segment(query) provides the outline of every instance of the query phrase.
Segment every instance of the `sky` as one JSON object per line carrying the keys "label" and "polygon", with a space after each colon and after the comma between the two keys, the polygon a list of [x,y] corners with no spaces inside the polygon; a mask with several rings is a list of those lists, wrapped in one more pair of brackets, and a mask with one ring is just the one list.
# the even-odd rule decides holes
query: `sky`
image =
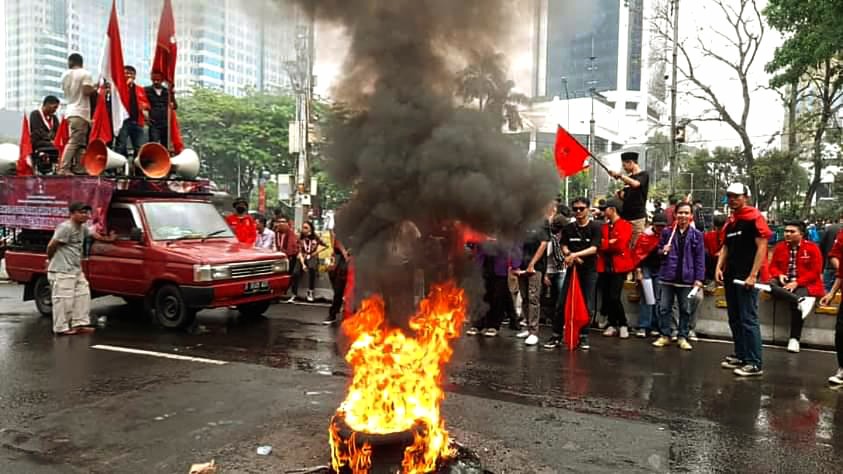
{"label": "sky", "polygon": [[[680,36],[690,48],[694,64],[702,80],[711,86],[730,112],[740,115],[742,101],[739,83],[735,74],[714,60],[704,58],[699,50],[693,47],[697,34],[718,53],[728,58],[737,57],[735,52],[726,46],[712,30],[716,30],[728,35],[730,27],[722,13],[710,0],[685,0],[680,3]],[[781,43],[781,36],[775,31],[767,28],[763,42],[750,77],[751,87],[751,106],[748,129],[757,146],[766,149],[768,139],[782,129],[784,113],[778,94],[774,91],[762,89],[768,84],[770,76],[763,71],[764,66],[772,57],[776,46]],[[317,54],[315,73],[318,77],[317,92],[323,95],[328,94],[334,79],[340,74],[347,43],[342,31],[334,26],[321,24],[317,29]],[[529,19],[518,15],[513,15],[512,37],[501,45],[510,60],[510,72],[518,90],[529,91],[532,60],[528,42],[530,38]],[[740,140],[735,132],[727,125],[714,122],[697,122],[698,131],[696,136],[689,135],[688,140],[698,146],[712,148],[716,146],[735,147],[740,146]],[[682,92],[697,88],[693,84],[682,83],[680,74],[678,105],[679,116],[702,117],[710,106],[687,96]],[[757,0],[759,9],[763,9],[768,0]],[[777,139],[771,146],[778,146],[781,141]],[[737,5],[739,0],[725,0]]]}

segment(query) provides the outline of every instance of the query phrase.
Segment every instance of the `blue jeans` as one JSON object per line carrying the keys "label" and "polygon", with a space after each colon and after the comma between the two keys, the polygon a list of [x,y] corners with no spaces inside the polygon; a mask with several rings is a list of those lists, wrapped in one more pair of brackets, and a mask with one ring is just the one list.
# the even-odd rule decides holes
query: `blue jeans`
{"label": "blue jeans", "polygon": [[[580,335],[586,335],[588,332],[594,317],[595,292],[597,284],[598,273],[594,270],[583,270],[583,267],[577,267],[577,274],[582,292],[582,295],[585,299],[589,315],[589,323],[583,326]],[[563,289],[560,293],[560,310],[555,313],[553,328],[554,333],[562,336],[564,328],[564,307],[569,287],[569,281],[573,272],[569,268],[562,282]]]}
{"label": "blue jeans", "polygon": [[[146,139],[144,129],[138,125],[136,121],[126,119],[120,129],[115,146],[115,151],[127,157],[136,157],[141,147],[146,143]],[[128,154],[128,146],[130,140],[132,147],[132,154]]]}
{"label": "blue jeans", "polygon": [[824,268],[823,277],[825,291],[828,292],[830,291],[832,287],[836,277],[836,272],[828,263],[825,269]]}
{"label": "blue jeans", "polygon": [[660,329],[658,307],[660,296],[660,287],[658,275],[653,273],[649,268],[642,267],[643,279],[652,279],[653,288],[655,299],[655,304],[651,305],[646,304],[642,288],[640,297],[638,329],[643,329],[648,331],[652,329]]}
{"label": "blue jeans", "polygon": [[672,285],[662,283],[659,305],[659,313],[660,331],[663,336],[670,337],[672,333],[671,324],[673,317],[673,304],[675,299],[679,313],[679,319],[678,336],[681,338],[687,338],[690,330],[691,314],[691,301],[687,298],[693,288],[689,287],[679,287]]}
{"label": "blue jeans", "polygon": [[732,283],[733,277],[725,278],[725,292],[729,324],[733,337],[735,348],[735,356],[740,359],[746,364],[762,367],[762,342],[757,312],[758,304],[758,290],[750,289]]}

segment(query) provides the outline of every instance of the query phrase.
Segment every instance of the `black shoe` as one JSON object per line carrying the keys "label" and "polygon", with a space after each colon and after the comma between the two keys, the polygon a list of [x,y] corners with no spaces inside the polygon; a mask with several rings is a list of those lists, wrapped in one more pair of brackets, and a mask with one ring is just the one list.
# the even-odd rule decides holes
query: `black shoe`
{"label": "black shoe", "polygon": [[331,325],[337,322],[337,317],[333,315],[330,315],[326,317],[326,319],[321,323],[324,325]]}
{"label": "black shoe", "polygon": [[763,374],[763,370],[759,367],[754,365],[749,365],[749,364],[734,370],[734,374],[740,376],[744,377],[759,376]]}
{"label": "black shoe", "polygon": [[734,370],[743,367],[743,362],[738,358],[734,356],[726,356],[720,364],[722,368]]}
{"label": "black shoe", "polygon": [[550,349],[554,349],[560,346],[562,343],[561,337],[557,336],[550,337],[543,345],[544,348]]}
{"label": "black shoe", "polygon": [[584,350],[589,350],[590,348],[589,339],[587,335],[583,335],[580,337],[579,348],[579,349]]}

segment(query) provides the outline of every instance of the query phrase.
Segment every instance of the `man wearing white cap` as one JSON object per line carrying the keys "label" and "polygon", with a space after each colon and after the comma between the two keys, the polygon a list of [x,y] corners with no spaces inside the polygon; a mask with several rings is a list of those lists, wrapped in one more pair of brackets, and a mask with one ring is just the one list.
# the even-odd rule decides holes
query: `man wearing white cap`
{"label": "man wearing white cap", "polygon": [[729,323],[733,337],[735,349],[734,355],[727,356],[721,364],[723,368],[733,369],[735,374],[742,377],[757,376],[762,375],[762,344],[757,312],[758,304],[758,294],[755,285],[766,259],[768,242],[771,232],[763,215],[756,209],[747,204],[750,192],[744,184],[734,183],[727,188],[728,205],[733,210],[723,230],[724,244],[718,260],[715,275],[717,282],[724,285]]}

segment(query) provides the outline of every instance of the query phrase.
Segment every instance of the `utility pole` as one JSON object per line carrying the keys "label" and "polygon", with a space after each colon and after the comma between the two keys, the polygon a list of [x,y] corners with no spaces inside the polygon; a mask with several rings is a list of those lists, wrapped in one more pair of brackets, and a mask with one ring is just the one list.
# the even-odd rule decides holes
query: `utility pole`
{"label": "utility pole", "polygon": [[[592,35],[591,48],[591,55],[589,58],[589,63],[588,70],[591,74],[592,79],[588,81],[591,100],[591,111],[588,150],[592,155],[596,155],[595,141],[596,129],[594,95],[595,97],[597,80],[593,79],[597,67],[595,63],[596,58],[594,50],[594,38]],[[597,170],[593,163],[590,167],[591,179],[591,200],[593,204],[596,198],[597,184]]]}
{"label": "utility pole", "polygon": [[292,89],[296,94],[296,112],[295,121],[290,124],[290,152],[299,154],[295,170],[294,211],[295,226],[298,231],[307,216],[306,209],[309,205],[309,171],[308,158],[309,146],[308,142],[311,111],[313,84],[314,20],[312,15],[305,13],[304,9],[299,9],[297,15],[296,36],[295,43],[296,59],[285,64],[290,80]]}
{"label": "utility pole", "polygon": [[[566,123],[566,127],[570,134],[570,98],[568,84],[568,78],[564,76],[561,78],[564,89],[566,102],[566,110],[567,116]],[[566,176],[565,179],[565,202],[566,206],[569,202],[569,177]]]}
{"label": "utility pole", "polygon": [[679,0],[671,0],[671,4],[673,9],[673,36],[671,86],[671,150],[669,166],[670,195],[675,194],[675,184],[677,161],[678,146],[677,141],[677,80],[678,58],[678,37],[679,15]]}

